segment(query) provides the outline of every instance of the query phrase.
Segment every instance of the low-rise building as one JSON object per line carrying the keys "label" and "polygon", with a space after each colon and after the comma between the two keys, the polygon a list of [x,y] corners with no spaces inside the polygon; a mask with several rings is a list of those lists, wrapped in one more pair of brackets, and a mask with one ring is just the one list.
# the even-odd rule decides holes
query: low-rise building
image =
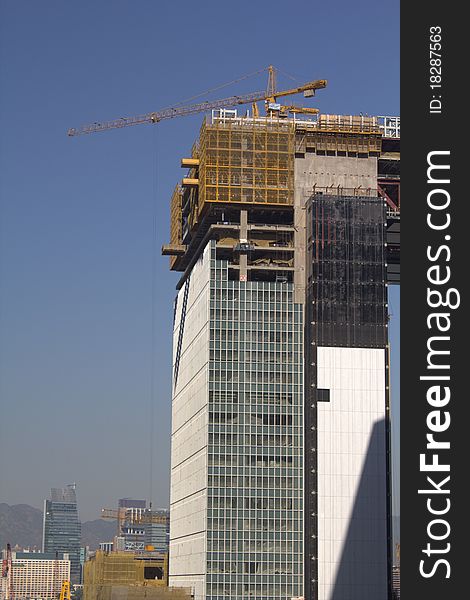
{"label": "low-rise building", "polygon": [[[17,552],[13,551],[11,567],[8,571],[6,577],[1,577],[0,600],[4,600],[12,596],[11,590],[13,590],[15,600],[57,600],[63,581],[70,581],[70,560],[68,554],[33,552]],[[6,555],[2,558],[6,560]]]}
{"label": "low-rise building", "polygon": [[86,562],[84,567],[83,600],[138,600],[143,597],[149,600],[185,600],[191,598],[189,591],[183,588],[173,589],[168,587],[168,556],[149,553],[114,552],[108,553],[98,549],[92,558]]}

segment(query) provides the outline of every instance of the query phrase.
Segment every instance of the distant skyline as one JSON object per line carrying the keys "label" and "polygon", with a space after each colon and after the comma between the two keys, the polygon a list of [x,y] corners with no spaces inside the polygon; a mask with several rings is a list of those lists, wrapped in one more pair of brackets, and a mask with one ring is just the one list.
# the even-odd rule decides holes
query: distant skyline
{"label": "distant skyline", "polygon": [[[115,507],[119,497],[152,498],[154,507],[168,506],[173,302],[178,275],[169,271],[167,258],[160,256],[160,246],[169,241],[169,199],[181,176],[180,159],[190,151],[204,115],[169,120],[154,126],[142,126],[69,139],[65,131],[80,124],[158,110],[273,63],[279,70],[279,88],[312,79],[328,78],[328,86],[307,104],[329,114],[399,114],[399,3],[333,1],[328,3],[301,0],[291,7],[277,0],[268,4],[241,2],[231,5],[207,0],[194,9],[194,4],[122,0],[74,3],[0,0],[0,255],[0,454],[3,458],[0,502],[29,504],[40,509],[51,488],[76,482],[79,513],[82,521],[98,518],[102,507]],[[393,439],[397,440],[399,408],[399,289],[391,288],[392,389]],[[204,100],[258,90],[266,87],[266,72],[200,98]],[[152,269],[156,278],[154,343],[152,339]],[[154,451],[151,459],[150,433],[153,413]]]}

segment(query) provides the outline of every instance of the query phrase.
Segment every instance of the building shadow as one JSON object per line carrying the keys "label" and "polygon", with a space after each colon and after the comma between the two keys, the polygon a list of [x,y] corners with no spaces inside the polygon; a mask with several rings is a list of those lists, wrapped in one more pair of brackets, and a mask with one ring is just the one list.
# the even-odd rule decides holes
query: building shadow
{"label": "building shadow", "polygon": [[390,517],[388,487],[389,478],[384,476],[384,470],[388,470],[387,446],[388,442],[388,428],[384,419],[375,423],[371,435],[358,488],[331,595],[327,600],[388,600],[389,594]]}

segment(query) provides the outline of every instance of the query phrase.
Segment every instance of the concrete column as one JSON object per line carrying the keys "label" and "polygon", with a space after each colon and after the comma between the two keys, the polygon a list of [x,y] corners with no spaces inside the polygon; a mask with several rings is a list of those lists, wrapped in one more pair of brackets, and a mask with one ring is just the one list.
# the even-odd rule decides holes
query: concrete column
{"label": "concrete column", "polygon": [[[240,210],[240,242],[246,243],[248,236],[248,227],[247,229],[248,221],[248,215],[247,210]],[[246,252],[242,252],[244,253],[240,253],[239,261],[240,269],[240,281],[247,281],[247,256]]]}
{"label": "concrete column", "polygon": [[246,240],[247,238],[247,233],[248,215],[247,210],[241,210],[240,213],[240,239],[242,240]]}

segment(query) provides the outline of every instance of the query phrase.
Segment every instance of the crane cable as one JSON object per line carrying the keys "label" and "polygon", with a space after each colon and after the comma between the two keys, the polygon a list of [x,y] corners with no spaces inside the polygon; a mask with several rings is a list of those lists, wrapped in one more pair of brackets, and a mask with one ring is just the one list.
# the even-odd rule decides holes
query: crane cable
{"label": "crane cable", "polygon": [[305,79],[301,79],[303,78],[296,77],[278,68],[276,68],[276,71],[282,74],[295,82],[300,83],[303,81],[307,80],[307,78]]}
{"label": "crane cable", "polygon": [[[153,173],[152,204],[152,225],[151,292],[151,355],[150,378],[150,401],[149,414],[150,424],[149,439],[150,451],[149,464],[149,504],[151,509],[153,502],[153,477],[154,461],[155,413],[155,387],[156,343],[156,288],[157,280],[156,276],[157,258],[157,205],[158,171],[158,146],[157,129],[154,127],[153,142]],[[219,90],[259,74],[268,70],[266,67],[210,89],[174,104],[173,107],[186,103],[203,96]]]}
{"label": "crane cable", "polygon": [[151,354],[150,377],[150,430],[149,434],[150,438],[149,479],[149,507],[151,510],[153,503],[153,472],[154,466],[155,408],[155,391],[156,343],[156,292],[157,278],[156,274],[157,266],[157,215],[158,159],[158,144],[157,129],[155,127],[152,140],[153,146],[153,162],[152,212],[151,275]]}
{"label": "crane cable", "polygon": [[185,104],[203,96],[205,96],[219,90],[249,78],[264,72],[268,71],[268,66],[248,74],[241,76],[238,78],[229,82],[214,87],[190,97],[172,105],[164,108],[159,111],[170,109],[184,104]]}

